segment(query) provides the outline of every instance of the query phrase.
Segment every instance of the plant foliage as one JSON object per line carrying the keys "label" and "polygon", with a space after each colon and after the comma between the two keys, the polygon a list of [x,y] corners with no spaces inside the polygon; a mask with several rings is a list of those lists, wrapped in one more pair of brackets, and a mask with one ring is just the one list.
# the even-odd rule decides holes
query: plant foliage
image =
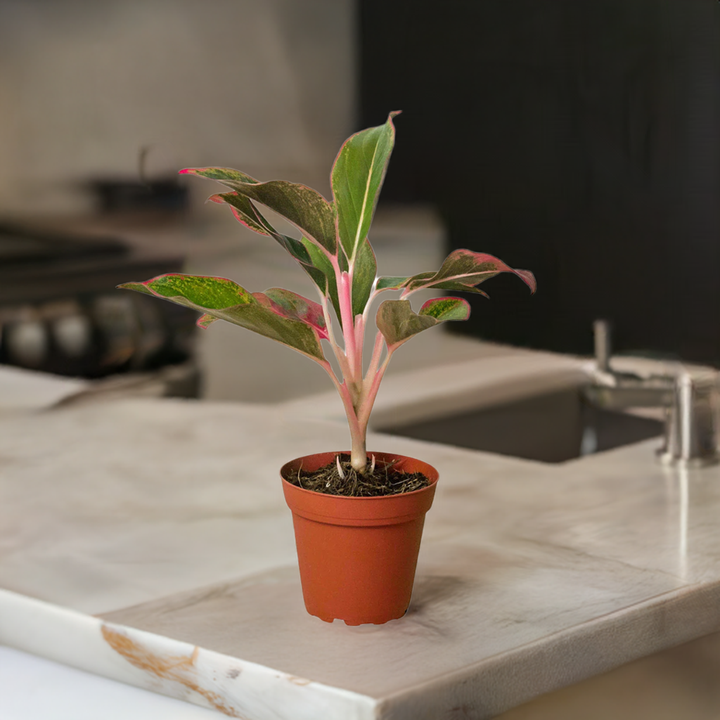
{"label": "plant foliage", "polygon": [[[449,255],[438,270],[410,276],[378,277],[376,260],[368,235],[394,144],[394,111],[383,125],[355,133],[343,145],[331,170],[332,203],[310,187],[280,180],[261,182],[239,171],[220,167],[190,168],[180,172],[220,182],[226,190],[211,196],[210,201],[228,206],[240,223],[259,234],[273,239],[295,259],[316,286],[320,304],[280,287],[252,293],[226,278],[171,274],[140,282],[128,282],[118,287],[153,295],[202,312],[197,324],[204,329],[220,318],[285,344],[319,363],[326,370],[343,399],[352,437],[352,465],[361,473],[366,464],[365,438],[369,417],[381,381],[393,353],[410,338],[441,323],[468,319],[471,310],[467,301],[456,297],[431,298],[416,313],[408,299],[414,292],[427,289],[486,294],[477,286],[500,273],[513,272],[534,292],[537,286],[531,272],[513,269],[493,255],[458,249]],[[372,358],[366,369],[362,362],[366,323],[373,300],[384,291],[397,291],[400,298],[382,301],[376,315],[377,330]],[[264,207],[287,219],[300,232],[297,238],[278,232],[263,214]],[[324,353],[325,341],[339,364],[341,375],[337,377]],[[332,329],[334,319],[342,339],[339,343]]]}

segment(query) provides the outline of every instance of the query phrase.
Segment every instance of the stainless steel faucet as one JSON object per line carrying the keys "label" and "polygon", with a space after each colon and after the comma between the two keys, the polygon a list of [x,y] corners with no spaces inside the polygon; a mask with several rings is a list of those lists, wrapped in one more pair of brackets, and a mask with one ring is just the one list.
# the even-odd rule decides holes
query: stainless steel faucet
{"label": "stainless steel faucet", "polygon": [[666,424],[665,445],[659,452],[659,460],[667,465],[686,467],[700,467],[714,464],[719,461],[717,442],[717,376],[715,372],[694,373],[682,372],[675,379],[673,403],[667,411]]}
{"label": "stainless steel faucet", "polygon": [[710,465],[718,462],[717,435],[718,377],[716,372],[711,370],[690,373],[684,370],[675,376],[650,374],[643,375],[613,371],[610,365],[611,353],[611,324],[605,320],[597,320],[594,324],[595,350],[596,361],[589,384],[584,388],[584,396],[589,402],[598,407],[611,410],[620,410],[643,407],[661,407],[666,409],[665,440],[664,446],[659,452],[660,461],[667,465],[693,467]]}
{"label": "stainless steel faucet", "polygon": [[604,409],[617,410],[640,407],[667,407],[672,404],[674,381],[672,376],[650,374],[644,375],[633,373],[615,371],[610,367],[611,349],[611,328],[608,320],[595,320],[594,326],[596,364],[591,376],[591,382],[585,389],[585,396],[593,404]]}

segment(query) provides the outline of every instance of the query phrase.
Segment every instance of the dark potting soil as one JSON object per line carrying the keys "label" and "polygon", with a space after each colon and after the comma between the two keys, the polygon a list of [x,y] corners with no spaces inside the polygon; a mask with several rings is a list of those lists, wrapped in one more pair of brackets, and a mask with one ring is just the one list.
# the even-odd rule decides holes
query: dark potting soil
{"label": "dark potting soil", "polygon": [[358,497],[367,497],[399,494],[421,489],[431,484],[426,476],[418,472],[410,473],[395,469],[392,462],[382,466],[379,461],[371,474],[369,463],[364,476],[351,467],[349,454],[340,454],[340,462],[343,478],[338,470],[337,460],[315,471],[305,471],[301,468],[290,477],[286,478],[290,483],[304,489],[331,495]]}

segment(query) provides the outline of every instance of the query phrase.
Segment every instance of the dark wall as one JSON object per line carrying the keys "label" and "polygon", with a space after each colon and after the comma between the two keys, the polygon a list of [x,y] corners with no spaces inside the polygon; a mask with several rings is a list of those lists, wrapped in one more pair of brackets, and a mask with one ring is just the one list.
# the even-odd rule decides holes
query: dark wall
{"label": "dark wall", "polygon": [[493,299],[472,298],[473,318],[455,327],[489,339],[563,351],[591,353],[591,323],[598,316],[613,320],[616,346],[621,351],[646,351],[712,363],[720,361],[720,68],[720,3],[713,0],[452,0],[441,3],[418,0],[366,0],[361,3],[361,126],[379,124],[390,109],[400,109],[397,144],[383,196],[385,200],[435,202],[448,224],[450,248],[463,247],[494,253],[512,265],[533,270],[538,277],[539,293],[533,298],[516,278],[496,278],[485,286]]}

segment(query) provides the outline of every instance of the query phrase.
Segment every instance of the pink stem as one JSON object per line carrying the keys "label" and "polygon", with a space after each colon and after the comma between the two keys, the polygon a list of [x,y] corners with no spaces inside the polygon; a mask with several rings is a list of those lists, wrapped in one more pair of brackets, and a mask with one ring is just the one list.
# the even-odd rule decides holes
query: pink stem
{"label": "pink stem", "polygon": [[341,385],[337,385],[347,416],[351,437],[351,464],[353,468],[359,472],[364,472],[367,463],[366,440],[366,428],[359,423],[351,394],[347,386],[346,381]]}
{"label": "pink stem", "polygon": [[363,352],[365,328],[365,322],[363,314],[358,314],[355,318],[354,331],[355,329],[355,343],[356,355],[355,374],[356,382],[360,383],[363,376]]}
{"label": "pink stem", "polygon": [[383,347],[384,337],[380,331],[377,331],[374,344],[373,353],[371,360],[365,379],[372,378],[376,373],[379,365]]}
{"label": "pink stem", "polygon": [[354,469],[361,473],[365,470],[367,463],[366,440],[366,432],[367,420],[364,425],[359,422],[357,412],[353,402],[353,398],[346,381],[341,384],[335,376],[331,366],[327,360],[317,361],[328,374],[339,393],[346,413],[351,437],[351,464]]}
{"label": "pink stem", "polygon": [[369,297],[364,310],[363,318],[366,323],[372,303],[380,291],[379,291],[374,287]]}
{"label": "pink stem", "polygon": [[355,338],[355,334],[352,311],[351,288],[351,279],[347,272],[339,272],[339,265],[336,271],[340,273],[338,279],[338,294],[343,330],[343,336],[345,343],[345,352],[351,372],[351,377],[347,378],[352,382],[355,381],[354,373],[356,368],[356,356],[357,352]]}
{"label": "pink stem", "polygon": [[395,348],[388,348],[388,353],[382,365],[372,377],[369,372],[366,379],[371,379],[370,387],[367,393],[363,395],[362,403],[358,413],[358,422],[363,433],[366,433],[367,425],[379,388],[381,382]]}
{"label": "pink stem", "polygon": [[353,404],[351,395],[345,382],[341,384],[336,377],[331,366],[327,360],[323,361],[316,361],[325,369],[339,393],[343,403],[350,427],[351,434],[354,443],[356,436],[362,435],[358,421],[356,412]]}
{"label": "pink stem", "polygon": [[322,292],[319,292],[328,335],[328,340],[339,365],[342,376],[345,377],[349,374],[349,368],[346,356],[338,345],[335,338],[327,298]]}
{"label": "pink stem", "polygon": [[355,346],[355,341],[353,328],[352,303],[351,291],[352,289],[352,278],[348,273],[340,269],[339,261],[337,256],[332,256],[331,261],[336,278],[336,283],[338,291],[338,300],[340,311],[340,317],[345,345],[345,353],[347,357],[351,368],[354,368]]}

